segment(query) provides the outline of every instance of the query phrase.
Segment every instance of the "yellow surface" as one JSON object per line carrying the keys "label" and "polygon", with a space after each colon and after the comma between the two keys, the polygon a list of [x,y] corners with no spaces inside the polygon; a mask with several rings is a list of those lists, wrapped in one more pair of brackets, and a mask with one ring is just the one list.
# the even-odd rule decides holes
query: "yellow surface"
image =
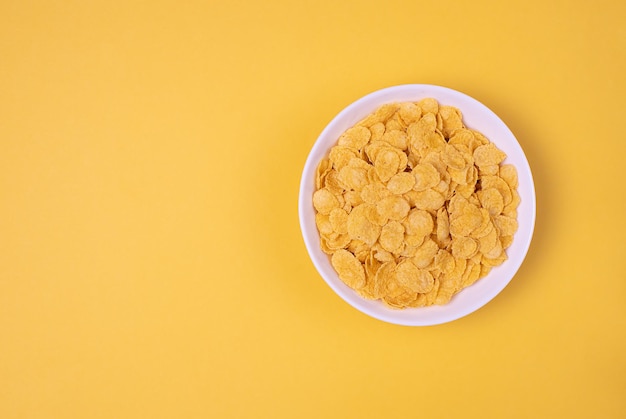
{"label": "yellow surface", "polygon": [[[323,418],[327,417],[626,418],[626,324],[625,189],[626,5],[620,1],[420,2],[416,1],[214,2],[0,1],[0,418]],[[376,321],[347,306],[319,277],[305,251],[296,216],[299,177],[309,150],[320,131],[343,106],[374,90],[402,83],[436,83],[468,93],[489,106],[510,126],[526,151],[536,179],[539,218],[528,258],[510,285],[490,304],[466,318],[437,327],[407,328]]]}

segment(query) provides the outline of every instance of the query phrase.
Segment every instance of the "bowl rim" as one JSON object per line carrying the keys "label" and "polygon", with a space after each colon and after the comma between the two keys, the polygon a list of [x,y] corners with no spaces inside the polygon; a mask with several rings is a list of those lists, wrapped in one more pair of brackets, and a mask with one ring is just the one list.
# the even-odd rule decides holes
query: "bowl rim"
{"label": "bowl rim", "polygon": [[[494,299],[508,284],[516,274],[528,252],[534,231],[536,216],[536,195],[532,173],[528,160],[519,142],[507,125],[492,111],[479,101],[464,93],[442,86],[427,84],[404,84],[383,88],[370,93],[354,101],[340,111],[325,127],[315,141],[307,157],[302,173],[299,190],[298,210],[300,227],[308,254],[318,273],[338,296],[357,310],[369,316],[385,322],[407,326],[427,326],[440,324],[459,319],[476,311]],[[307,228],[311,221],[312,205],[312,194],[314,190],[314,173],[321,158],[327,154],[328,150],[336,141],[336,136],[330,146],[324,140],[333,132],[343,132],[384,103],[415,101],[425,97],[433,97],[442,103],[441,96],[450,96],[486,117],[494,127],[514,141],[507,144],[514,149],[517,160],[521,161],[523,167],[516,166],[520,180],[524,177],[525,194],[523,201],[528,212],[524,221],[526,227],[523,236],[519,238],[519,231],[515,233],[518,251],[513,262],[510,257],[503,265],[508,265],[508,272],[503,280],[477,293],[479,298],[466,302],[460,309],[450,310],[452,302],[441,306],[432,306],[399,310],[388,307],[378,300],[366,300],[342,282],[334,271],[328,272],[329,258],[319,247],[319,234],[316,227]],[[453,299],[475,286],[475,284],[454,295]],[[411,96],[415,99],[392,99],[399,96]],[[465,120],[468,109],[461,109]],[[320,259],[320,253],[326,260],[326,265]],[[362,106],[363,110],[354,114]],[[491,273],[482,279],[490,277]],[[422,315],[412,315],[420,312]]]}

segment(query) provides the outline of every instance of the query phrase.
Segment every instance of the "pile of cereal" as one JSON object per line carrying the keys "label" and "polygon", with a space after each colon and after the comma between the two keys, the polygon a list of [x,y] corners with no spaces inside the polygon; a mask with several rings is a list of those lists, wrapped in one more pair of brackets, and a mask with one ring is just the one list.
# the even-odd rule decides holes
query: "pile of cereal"
{"label": "pile of cereal", "polygon": [[519,203],[517,172],[514,166],[502,163],[507,156],[480,133],[464,127],[460,110],[450,106],[442,106],[434,99],[428,98],[415,103],[409,102],[383,105],[340,136],[337,143],[319,165],[316,172],[316,189],[313,198],[322,250],[331,256],[331,263],[342,281],[368,299],[380,299],[393,308],[417,307],[447,303],[453,295],[486,275],[492,267],[502,264],[508,258],[504,250],[511,245],[517,227],[517,207]]}

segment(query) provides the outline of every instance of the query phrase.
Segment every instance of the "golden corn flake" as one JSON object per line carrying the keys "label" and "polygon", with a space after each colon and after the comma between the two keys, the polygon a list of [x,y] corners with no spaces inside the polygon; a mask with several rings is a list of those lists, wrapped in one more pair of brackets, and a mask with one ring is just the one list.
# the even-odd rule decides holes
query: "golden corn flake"
{"label": "golden corn flake", "polygon": [[381,230],[379,241],[382,247],[389,252],[394,252],[398,250],[402,245],[404,241],[404,235],[405,229],[402,224],[397,221],[391,221],[384,225]]}
{"label": "golden corn flake", "polygon": [[334,196],[341,194],[349,188],[346,184],[344,184],[339,175],[339,172],[333,169],[329,169],[321,181],[323,186],[331,192]]}
{"label": "golden corn flake", "polygon": [[369,127],[375,124],[379,123],[383,123],[387,121],[391,116],[395,114],[399,107],[398,104],[393,103],[391,104],[386,104],[379,107],[376,111],[365,118],[357,124],[362,126]]}
{"label": "golden corn flake", "polygon": [[490,231],[478,239],[479,243],[479,247],[480,251],[484,254],[490,253],[496,247],[498,239],[498,233],[496,229],[490,221],[488,230]]}
{"label": "golden corn flake", "polygon": [[381,122],[379,122],[369,127],[371,134],[370,142],[372,143],[381,140],[383,135],[385,131],[385,124]]}
{"label": "golden corn flake", "polygon": [[345,192],[343,195],[346,205],[343,206],[349,205],[349,209],[344,209],[349,212],[352,208],[361,204],[364,202],[359,192],[352,190]]}
{"label": "golden corn flake", "polygon": [[366,207],[365,213],[368,220],[373,223],[379,226],[383,226],[389,222],[389,217],[380,213],[377,205],[368,204]]}
{"label": "golden corn flake", "polygon": [[473,154],[474,159],[477,166],[479,167],[497,165],[501,163],[506,157],[506,154],[500,150],[492,143],[488,143],[477,147]]}
{"label": "golden corn flake", "polygon": [[338,170],[345,166],[347,166],[351,159],[359,157],[356,150],[350,147],[342,146],[337,145],[332,148],[329,153],[329,160],[335,170]]}
{"label": "golden corn flake", "polygon": [[[406,233],[405,235],[404,242],[408,248],[415,249],[416,251],[418,247],[424,242],[425,238],[425,236],[421,235],[414,235]],[[414,251],[412,256],[414,256],[415,252]]]}
{"label": "golden corn flake", "polygon": [[509,248],[512,243],[513,239],[513,235],[504,235],[500,237],[500,238],[502,246],[504,249]]}
{"label": "golden corn flake", "polygon": [[403,197],[392,195],[382,199],[377,203],[376,207],[379,214],[386,218],[393,220],[401,220],[405,218],[410,210],[410,205]]}
{"label": "golden corn flake", "polygon": [[349,147],[355,149],[360,149],[368,143],[371,137],[371,132],[368,128],[361,126],[356,126],[348,129],[338,140],[338,145],[343,146]]}
{"label": "golden corn flake", "polygon": [[380,243],[377,243],[372,249],[372,253],[375,259],[379,260],[379,261],[384,263],[387,262],[395,262],[395,257],[389,252],[385,250],[381,247]]}
{"label": "golden corn flake", "polygon": [[354,254],[357,259],[363,263],[365,262],[366,258],[370,255],[371,251],[370,247],[365,243],[358,240],[351,240],[347,246],[347,250]]}
{"label": "golden corn flake", "polygon": [[362,265],[352,253],[344,249],[340,249],[333,254],[331,258],[331,263],[342,281],[352,288],[359,289],[365,285],[365,272]]}
{"label": "golden corn flake", "polygon": [[415,102],[385,104],[343,133],[316,169],[313,202],[316,213],[315,220],[320,236],[321,250],[330,255],[331,263],[340,279],[366,299],[380,300],[392,308],[422,307],[434,304],[446,304],[455,294],[484,277],[495,267],[507,261],[506,249],[512,244],[518,227],[517,211],[520,201],[517,172],[513,165],[505,164],[506,155],[478,131],[465,127],[460,109],[438,103],[435,99],[428,98]]}
{"label": "golden corn flake", "polygon": [[316,189],[318,189],[322,188],[322,184],[324,180],[330,170],[331,164],[330,160],[328,158],[324,158],[320,163],[317,168],[315,177],[316,175],[315,181]]}
{"label": "golden corn flake", "polygon": [[376,273],[375,280],[374,290],[374,294],[380,298],[384,297],[387,293],[388,287],[390,283],[394,280],[394,275],[396,267],[395,261],[391,260],[392,261],[387,261],[382,264]]}
{"label": "golden corn flake", "polygon": [[505,181],[512,190],[518,188],[518,181],[517,172],[515,166],[508,164],[499,166],[499,174],[501,178]]}
{"label": "golden corn flake", "polygon": [[499,168],[500,166],[496,164],[492,164],[494,165],[488,165],[482,166],[478,168],[478,172],[480,176],[493,175],[497,175],[499,172]]}
{"label": "golden corn flake", "polygon": [[495,188],[499,191],[503,198],[503,202],[505,206],[512,202],[513,196],[510,188],[508,184],[500,177],[496,175],[489,175],[487,176],[481,176],[480,180],[482,189]]}
{"label": "golden corn flake", "polygon": [[421,293],[425,293],[430,291],[434,284],[434,279],[431,273],[427,270],[420,269],[408,259],[406,259],[397,264],[395,271],[397,282],[402,286],[414,292]]}
{"label": "golden corn flake", "polygon": [[452,242],[451,250],[453,255],[455,259],[468,259],[476,253],[478,249],[478,243],[475,239],[468,237],[459,237]]}
{"label": "golden corn flake", "polygon": [[415,255],[412,259],[413,263],[420,268],[425,268],[430,265],[439,250],[438,245],[434,241],[430,239],[426,239],[423,243],[418,249]]}
{"label": "golden corn flake", "polygon": [[437,113],[439,109],[439,105],[436,99],[430,98],[426,98],[417,102],[417,106],[419,106],[423,114],[430,113],[434,114],[433,115],[437,114]]}
{"label": "golden corn flake", "polygon": [[341,184],[346,185],[346,189],[351,190],[357,191],[361,191],[363,187],[369,183],[367,175],[367,171],[365,168],[355,167],[349,165],[341,168],[339,172],[339,180]]}
{"label": "golden corn flake", "polygon": [[328,220],[334,232],[341,234],[346,234],[348,231],[347,226],[348,214],[344,209],[335,208],[329,213]]}
{"label": "golden corn flake", "polygon": [[462,287],[466,287],[471,285],[475,282],[480,278],[481,268],[480,263],[468,263],[465,271],[462,277]]}
{"label": "golden corn flake", "polygon": [[450,239],[450,229],[448,211],[444,208],[440,208],[437,212],[436,236],[439,243],[444,243]]}
{"label": "golden corn flake", "polygon": [[441,273],[447,275],[453,272],[455,268],[456,264],[455,259],[446,249],[440,249],[434,259],[434,264],[436,269]]}
{"label": "golden corn flake", "polygon": [[337,250],[346,248],[349,244],[351,240],[347,234],[341,234],[334,232],[326,236],[322,236],[322,241],[326,250],[329,251],[325,253],[331,253]]}
{"label": "golden corn flake", "polygon": [[432,164],[428,163],[420,163],[413,168],[412,173],[415,180],[413,188],[417,191],[423,191],[433,187],[439,184],[441,177],[439,172]]}
{"label": "golden corn flake", "polygon": [[372,207],[367,204],[362,204],[352,209],[348,216],[346,224],[348,233],[351,239],[363,241],[371,246],[375,244],[380,234],[380,226],[370,221],[367,216],[368,210]]}
{"label": "golden corn flake", "polygon": [[502,196],[498,190],[494,188],[490,188],[488,189],[484,189],[477,192],[478,198],[483,208],[487,209],[490,215],[495,217],[503,211],[504,207],[504,200]]}
{"label": "golden corn flake", "polygon": [[436,211],[444,205],[445,201],[445,197],[440,193],[433,189],[427,189],[427,190],[416,192],[413,197],[414,206],[419,209],[426,210]]}
{"label": "golden corn flake", "polygon": [[381,140],[401,150],[406,150],[408,146],[407,139],[407,135],[404,130],[396,129],[389,130],[389,127],[386,127],[386,131],[382,136]]}
{"label": "golden corn flake", "polygon": [[314,193],[313,198],[313,204],[317,212],[322,214],[327,215],[334,209],[340,207],[340,203],[336,196],[331,193],[328,189],[319,189]]}
{"label": "golden corn flake", "polygon": [[387,184],[387,188],[394,194],[403,194],[413,189],[415,185],[416,181],[415,177],[413,174],[406,172],[400,172],[390,178]]}
{"label": "golden corn flake", "polygon": [[386,182],[394,175],[399,171],[401,162],[398,153],[393,150],[394,149],[387,148],[380,150],[376,153],[376,157],[373,163],[376,173],[382,182]]}
{"label": "golden corn flake", "polygon": [[460,112],[458,109],[451,106],[440,106],[438,115],[439,115],[442,121],[442,133],[446,138],[450,138],[450,136],[458,129],[463,129],[462,117]]}
{"label": "golden corn flake", "polygon": [[430,234],[433,230],[434,225],[432,217],[428,212],[422,210],[416,209],[412,209],[406,218],[403,222],[406,229],[407,234],[409,234],[420,237],[424,237]]}
{"label": "golden corn flake", "polygon": [[404,123],[407,126],[414,122],[418,121],[421,116],[421,109],[416,104],[409,102],[405,102],[400,105],[398,112],[399,117]]}
{"label": "golden corn flake", "polygon": [[367,203],[374,204],[378,203],[382,199],[392,194],[387,187],[381,182],[371,182],[363,187],[360,194],[362,200]]}
{"label": "golden corn flake", "polygon": [[495,217],[494,222],[495,225],[498,229],[501,236],[508,236],[513,235],[517,231],[518,227],[518,221],[514,218],[503,215],[499,215]]}

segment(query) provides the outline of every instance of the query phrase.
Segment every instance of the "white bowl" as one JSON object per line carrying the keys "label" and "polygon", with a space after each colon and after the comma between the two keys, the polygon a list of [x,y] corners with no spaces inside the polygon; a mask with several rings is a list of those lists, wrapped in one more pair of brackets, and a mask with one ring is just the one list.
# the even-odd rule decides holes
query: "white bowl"
{"label": "white bowl", "polygon": [[[475,99],[452,89],[433,85],[414,84],[390,87],[371,93],[353,103],[340,112],[324,129],[315,143],[307,159],[301,179],[299,199],[299,216],[302,233],[310,257],[321,276],[334,291],[349,304],[364,313],[377,319],[396,324],[411,326],[435,325],[455,320],[471,313],[485,305],[506,287],[520,267],[527,253],[533,234],[536,211],[535,191],[530,167],[522,149],[512,132],[496,114]],[[320,238],[315,222],[315,213],[311,198],[315,190],[315,169],[343,132],[384,103],[410,101],[416,101],[428,97],[436,98],[441,104],[454,106],[460,109],[465,124],[470,128],[480,131],[508,156],[504,163],[514,164],[518,171],[519,185],[518,190],[521,200],[518,210],[519,227],[512,244],[507,250],[508,258],[502,265],[492,269],[488,275],[460,292],[446,305],[398,310],[390,308],[381,302],[364,299],[341,281],[331,265],[329,257],[320,250]]]}

